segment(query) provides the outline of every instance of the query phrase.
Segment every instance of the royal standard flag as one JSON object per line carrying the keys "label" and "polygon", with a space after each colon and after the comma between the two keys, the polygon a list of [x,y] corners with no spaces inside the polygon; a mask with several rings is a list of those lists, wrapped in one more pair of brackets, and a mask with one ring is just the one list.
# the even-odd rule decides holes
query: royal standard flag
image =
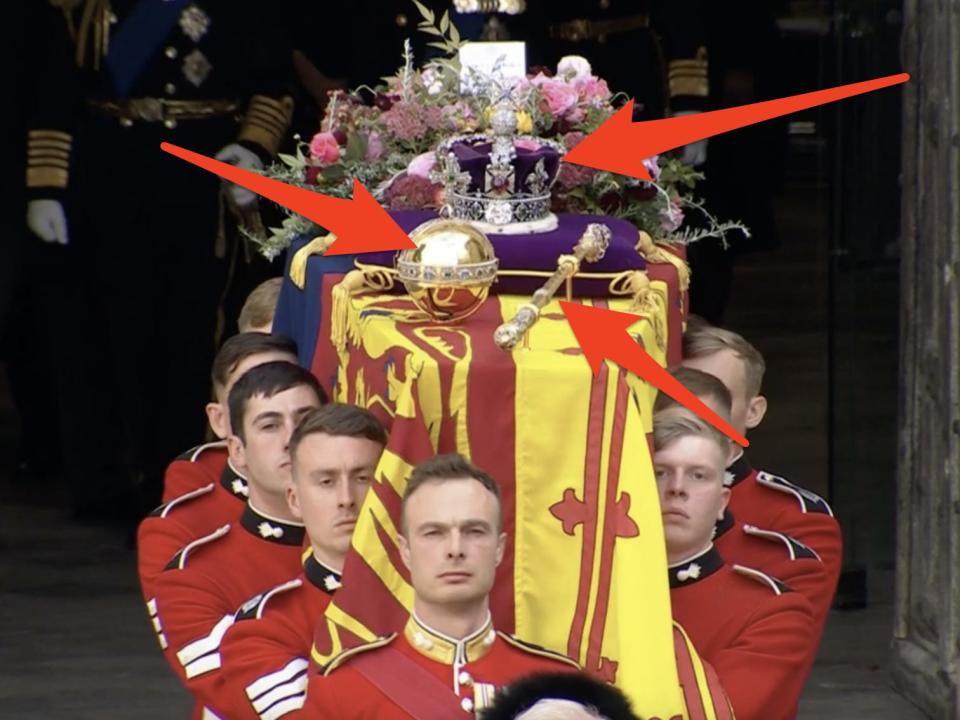
{"label": "royal standard flag", "polygon": [[[503,295],[490,298],[476,315],[459,325],[422,323],[408,300],[394,296],[362,296],[351,301],[345,310],[336,389],[337,399],[373,408],[390,422],[391,436],[358,523],[344,573],[344,584],[326,613],[332,640],[325,648],[314,648],[317,663],[339,649],[398,629],[413,605],[413,591],[397,545],[401,498],[413,465],[437,452],[460,452],[493,475],[503,488],[505,529],[511,539],[507,555],[498,571],[491,607],[497,627],[529,641],[569,655],[589,672],[622,688],[646,718],[727,718],[725,702],[713,703],[711,673],[671,621],[663,534],[648,444],[653,395],[646,384],[609,363],[594,377],[557,303],[548,304],[530,333],[528,347],[507,354],[493,344],[493,331],[527,299]],[[667,344],[665,319],[640,315],[631,332],[652,356],[663,363]],[[611,309],[627,310],[628,302],[609,302]]]}

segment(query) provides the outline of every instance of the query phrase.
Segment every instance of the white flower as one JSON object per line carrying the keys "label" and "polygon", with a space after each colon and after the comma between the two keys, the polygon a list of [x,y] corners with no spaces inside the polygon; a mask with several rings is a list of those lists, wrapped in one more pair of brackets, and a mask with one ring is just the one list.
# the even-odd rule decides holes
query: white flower
{"label": "white flower", "polygon": [[575,80],[591,76],[592,69],[588,60],[581,56],[573,55],[569,55],[562,58],[559,62],[557,68],[557,74],[567,80]]}
{"label": "white flower", "polygon": [[426,90],[427,94],[433,96],[438,94],[442,91],[443,87],[442,77],[431,68],[427,68],[421,72],[421,80]]}

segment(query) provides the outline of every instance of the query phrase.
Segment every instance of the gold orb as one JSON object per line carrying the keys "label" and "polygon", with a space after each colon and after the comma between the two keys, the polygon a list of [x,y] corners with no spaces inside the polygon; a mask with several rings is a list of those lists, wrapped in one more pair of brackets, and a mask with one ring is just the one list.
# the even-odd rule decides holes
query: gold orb
{"label": "gold orb", "polygon": [[469,223],[455,219],[440,218],[423,223],[409,234],[416,244],[416,248],[400,251],[396,262],[399,277],[415,304],[438,322],[453,322],[465,319],[478,310],[488,295],[490,286],[496,278],[498,263],[492,244],[485,234]]}

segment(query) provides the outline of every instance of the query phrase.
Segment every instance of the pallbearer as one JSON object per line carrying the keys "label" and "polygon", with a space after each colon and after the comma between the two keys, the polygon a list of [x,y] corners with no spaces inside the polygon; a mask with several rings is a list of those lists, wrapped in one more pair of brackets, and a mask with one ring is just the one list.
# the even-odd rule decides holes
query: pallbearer
{"label": "pallbearer", "polygon": [[414,588],[414,610],[405,626],[397,632],[369,644],[350,649],[333,659],[322,673],[310,679],[307,702],[308,717],[353,720],[407,720],[411,718],[457,717],[478,711],[488,704],[499,686],[533,673],[563,670],[576,671],[578,666],[566,657],[516,640],[492,627],[488,597],[508,540],[502,527],[499,485],[487,474],[458,455],[444,455],[422,463],[413,470],[404,494],[398,547]]}

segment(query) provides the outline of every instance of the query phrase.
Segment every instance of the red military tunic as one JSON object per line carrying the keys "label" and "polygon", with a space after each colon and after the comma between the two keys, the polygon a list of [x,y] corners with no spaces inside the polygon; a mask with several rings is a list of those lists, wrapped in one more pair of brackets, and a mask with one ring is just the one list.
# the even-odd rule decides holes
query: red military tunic
{"label": "red military tunic", "polygon": [[[245,507],[248,493],[246,480],[236,472],[225,457],[217,480],[208,482],[204,485],[161,505],[142,521],[138,529],[137,540],[138,572],[145,601],[150,605],[154,595],[153,584],[174,556],[193,540],[209,534],[222,525],[235,522],[239,519]],[[175,461],[171,468],[179,462]]]}
{"label": "red military tunic", "polygon": [[[162,502],[166,503],[170,501],[221,479],[225,466],[229,466],[229,462],[226,442],[222,440],[197,446],[177,457],[165,470]],[[246,480],[243,474],[235,469],[231,468],[235,480],[239,480],[236,488],[243,488],[245,497]]]}
{"label": "red military tunic", "polygon": [[[469,717],[489,704],[496,689],[528,675],[543,672],[574,671],[579,669],[576,663],[562,655],[524,644],[504,633],[495,631],[489,619],[478,631],[459,641],[429,628],[412,616],[401,634],[394,634],[372,643],[345,651],[332,660],[322,674],[313,674],[309,681],[305,718],[355,720],[409,720],[416,717]],[[433,708],[416,714],[409,711],[421,707],[424,702],[434,703]]]}
{"label": "red military tunic", "polygon": [[737,720],[783,720],[795,716],[797,704],[806,679],[807,661],[810,656],[814,622],[809,603],[803,596],[762,572],[741,566],[725,564],[716,549],[712,546],[698,556],[669,568],[673,617],[686,631],[701,657],[712,665],[731,702]]}
{"label": "red military tunic", "polygon": [[842,562],[842,535],[840,527],[828,503],[816,494],[793,484],[781,477],[754,469],[742,454],[727,470],[732,476],[729,510],[737,520],[745,524],[782,533],[815,551],[825,566],[831,603],[839,579]]}
{"label": "red military tunic", "polygon": [[335,590],[340,586],[340,574],[322,564],[310,553],[305,562],[302,575],[273,589],[245,607],[225,635],[221,647],[223,686],[217,699],[217,706],[232,720],[291,720],[302,715],[301,710],[306,696],[307,678],[315,629],[323,623],[323,616]]}
{"label": "red military tunic", "polygon": [[742,523],[728,511],[717,526],[714,544],[726,562],[755,568],[780,580],[809,601],[816,620],[821,627],[831,606],[834,590],[829,575],[819,555],[812,549],[787,534]]}
{"label": "red military tunic", "polygon": [[216,700],[222,679],[218,671],[221,666],[220,643],[226,630],[233,624],[237,610],[254,596],[295,577],[300,573],[304,530],[303,526],[284,522],[262,515],[247,505],[238,523],[223,526],[209,535],[195,540],[178,553],[155,582],[154,623],[167,659],[177,675],[198,701],[198,715],[203,705],[217,717],[227,717],[216,710]]}

